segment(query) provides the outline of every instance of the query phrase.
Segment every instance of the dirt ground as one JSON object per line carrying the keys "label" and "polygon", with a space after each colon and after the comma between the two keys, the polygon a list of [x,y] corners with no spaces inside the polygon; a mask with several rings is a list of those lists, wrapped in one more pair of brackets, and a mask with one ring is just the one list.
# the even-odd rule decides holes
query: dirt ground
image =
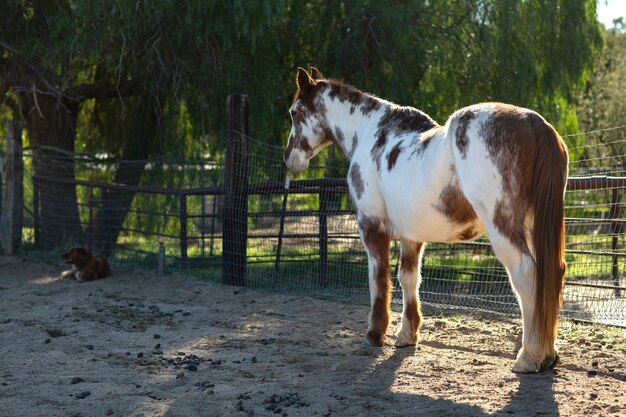
{"label": "dirt ground", "polygon": [[[511,372],[521,331],[518,319],[462,313],[426,316],[418,348],[394,349],[391,333],[388,347],[368,348],[359,345],[366,327],[367,307],[216,285],[181,276],[159,276],[152,272],[115,269],[113,277],[89,283],[57,279],[63,267],[53,263],[18,257],[0,257],[0,416],[244,416],[248,415],[313,416],[504,416],[559,416],[626,415],[626,331],[618,328],[562,323],[559,345],[562,363],[552,372],[521,376]],[[392,332],[398,327],[396,312]]]}

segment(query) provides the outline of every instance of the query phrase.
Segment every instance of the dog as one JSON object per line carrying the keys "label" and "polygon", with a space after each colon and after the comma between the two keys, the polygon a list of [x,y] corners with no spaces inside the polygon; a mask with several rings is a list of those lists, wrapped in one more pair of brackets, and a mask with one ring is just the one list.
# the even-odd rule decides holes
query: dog
{"label": "dog", "polygon": [[111,269],[106,259],[100,256],[94,255],[83,247],[74,247],[62,256],[64,263],[72,265],[72,270],[64,271],[61,275],[61,279],[75,277],[77,281],[91,281],[111,275]]}

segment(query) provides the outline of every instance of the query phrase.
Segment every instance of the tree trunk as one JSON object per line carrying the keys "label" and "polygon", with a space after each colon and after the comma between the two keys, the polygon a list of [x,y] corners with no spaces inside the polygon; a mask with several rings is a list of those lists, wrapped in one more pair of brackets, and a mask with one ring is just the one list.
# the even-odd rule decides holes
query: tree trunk
{"label": "tree trunk", "polygon": [[76,193],[74,160],[72,156],[51,148],[73,151],[76,134],[76,125],[79,108],[78,103],[59,100],[54,96],[28,93],[20,96],[23,117],[28,130],[33,153],[33,163],[35,176],[40,186],[40,198],[41,242],[45,248],[73,244],[82,244],[84,238],[81,226]]}
{"label": "tree trunk", "polygon": [[[134,118],[135,122],[129,133],[120,163],[115,174],[114,183],[135,186],[139,185],[146,164],[145,160],[148,156],[148,145],[159,131],[159,119],[158,103],[155,98],[145,95],[140,101]],[[135,192],[130,191],[108,190],[102,195],[102,207],[98,212],[94,223],[96,227],[94,245],[97,251],[104,256],[110,256],[114,250],[116,242],[131,206]]]}

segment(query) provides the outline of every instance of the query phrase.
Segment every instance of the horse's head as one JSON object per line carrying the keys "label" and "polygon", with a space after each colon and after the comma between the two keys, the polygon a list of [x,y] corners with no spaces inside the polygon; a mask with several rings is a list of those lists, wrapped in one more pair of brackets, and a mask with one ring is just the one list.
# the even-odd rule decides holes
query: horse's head
{"label": "horse's head", "polygon": [[317,69],[313,68],[310,76],[303,68],[298,68],[296,82],[298,88],[290,111],[292,122],[292,127],[288,141],[288,145],[284,153],[284,160],[287,167],[295,172],[301,172],[308,168],[310,159],[326,146],[332,142],[325,116],[324,106],[320,92],[325,84],[323,77]]}

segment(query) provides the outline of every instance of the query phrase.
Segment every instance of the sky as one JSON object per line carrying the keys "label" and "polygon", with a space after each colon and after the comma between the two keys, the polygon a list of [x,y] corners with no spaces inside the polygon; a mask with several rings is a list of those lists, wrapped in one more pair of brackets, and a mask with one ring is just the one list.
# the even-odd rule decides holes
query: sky
{"label": "sky", "polygon": [[597,13],[599,21],[604,24],[607,29],[613,27],[613,19],[620,17],[625,17],[626,21],[626,0],[598,0],[597,7]]}

